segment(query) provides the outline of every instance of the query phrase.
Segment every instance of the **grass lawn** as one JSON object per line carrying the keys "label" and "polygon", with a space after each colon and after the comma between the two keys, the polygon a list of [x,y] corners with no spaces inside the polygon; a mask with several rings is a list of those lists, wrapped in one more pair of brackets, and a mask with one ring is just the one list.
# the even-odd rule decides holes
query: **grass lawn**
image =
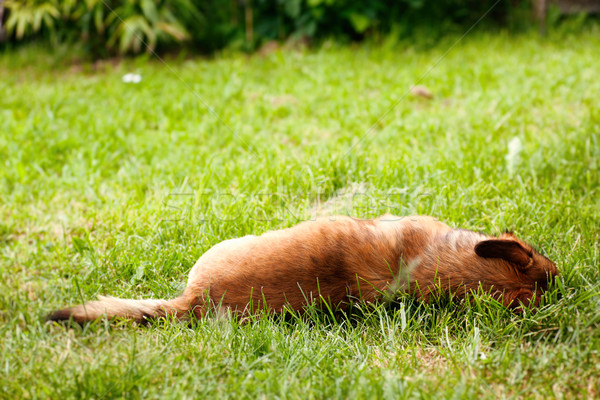
{"label": "grass lawn", "polygon": [[[223,55],[213,59],[135,59],[112,63],[64,66],[38,47],[0,55],[0,398],[261,398],[403,398],[592,397],[600,395],[600,37],[598,28],[552,41],[530,36],[472,34],[446,54],[452,40],[426,50],[397,45],[325,46],[318,50],[279,50],[263,55]],[[303,319],[256,316],[245,323],[229,319],[208,318],[193,324],[157,322],[146,327],[124,322],[67,327],[42,321],[49,311],[103,294],[136,298],[170,298],[180,293],[194,260],[213,245],[225,239],[285,227],[324,211],[369,218],[384,213],[433,215],[452,226],[497,233],[509,228],[556,261],[563,277],[545,297],[539,312],[516,316],[484,296],[473,302],[421,304],[402,294],[395,304],[365,307],[335,318],[313,310]],[[432,100],[407,94],[413,82],[423,84],[434,94]],[[141,83],[124,83],[121,78],[128,72],[141,73]]]}

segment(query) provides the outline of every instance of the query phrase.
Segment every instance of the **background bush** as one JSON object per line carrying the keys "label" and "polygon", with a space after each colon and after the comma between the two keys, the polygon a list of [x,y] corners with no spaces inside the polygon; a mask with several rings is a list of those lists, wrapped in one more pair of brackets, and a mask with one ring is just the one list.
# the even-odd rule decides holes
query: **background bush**
{"label": "background bush", "polygon": [[[5,40],[10,45],[34,38],[43,38],[53,44],[81,42],[90,54],[101,56],[186,47],[203,52],[209,52],[226,47],[231,47],[252,50],[269,40],[303,39],[318,40],[331,37],[344,41],[359,40],[368,35],[383,35],[391,33],[399,37],[425,36],[434,40],[443,33],[462,31],[469,27],[494,5],[495,0],[450,0],[444,1],[422,0],[112,0],[5,0],[3,22],[5,30]],[[528,19],[530,5],[526,2],[499,1],[485,19],[485,24],[498,26],[515,25]]]}

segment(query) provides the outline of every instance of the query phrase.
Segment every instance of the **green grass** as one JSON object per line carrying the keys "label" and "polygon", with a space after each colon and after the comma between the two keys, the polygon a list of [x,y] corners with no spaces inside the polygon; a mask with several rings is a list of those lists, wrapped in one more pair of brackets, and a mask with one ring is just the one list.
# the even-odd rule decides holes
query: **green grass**
{"label": "green grass", "polygon": [[[116,64],[66,66],[38,47],[0,55],[0,398],[212,398],[352,398],[595,397],[600,392],[600,192],[600,83],[599,74],[600,35],[594,30],[552,41],[533,36],[470,35],[443,58],[452,40],[425,51],[391,44],[276,51],[265,56],[224,55],[213,59],[126,60]],[[42,322],[48,311],[102,294],[138,298],[170,298],[180,293],[192,265],[205,250],[225,239],[290,226],[313,215],[318,208],[364,217],[385,213],[433,215],[453,226],[495,233],[510,228],[555,260],[563,275],[536,313],[513,315],[485,297],[472,302],[421,304],[404,295],[392,306],[366,307],[335,318],[312,310],[305,319],[256,316],[247,322],[210,318],[191,324],[158,322],[149,326],[102,322],[71,328]],[[421,82],[435,94],[432,101],[407,95],[408,88],[433,66]],[[522,142],[521,156],[508,166],[508,143],[516,137]],[[136,85],[121,82],[124,73],[138,71],[144,80]]]}

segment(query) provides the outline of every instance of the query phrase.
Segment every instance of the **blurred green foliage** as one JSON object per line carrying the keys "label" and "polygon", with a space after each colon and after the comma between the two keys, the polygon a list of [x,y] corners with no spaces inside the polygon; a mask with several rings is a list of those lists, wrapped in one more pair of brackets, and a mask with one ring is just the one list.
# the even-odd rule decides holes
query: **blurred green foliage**
{"label": "blurred green foliage", "polygon": [[251,50],[270,40],[302,39],[317,40],[332,37],[344,41],[359,40],[368,35],[374,36],[392,34],[398,37],[422,36],[434,40],[444,33],[464,31],[486,14],[485,24],[505,26],[518,24],[528,20],[529,2],[482,0],[288,0],[6,0],[4,21],[8,42],[13,44],[32,38],[44,38],[54,44],[80,42],[91,55],[102,56],[113,54],[139,53],[185,46],[205,53],[227,47]]}

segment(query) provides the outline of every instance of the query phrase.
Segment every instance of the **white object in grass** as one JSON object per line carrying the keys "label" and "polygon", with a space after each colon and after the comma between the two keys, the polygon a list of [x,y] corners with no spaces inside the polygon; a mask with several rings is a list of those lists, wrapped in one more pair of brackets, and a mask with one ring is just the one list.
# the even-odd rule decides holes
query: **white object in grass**
{"label": "white object in grass", "polygon": [[128,83],[135,83],[135,84],[139,83],[142,79],[141,75],[136,73],[128,73],[124,75],[123,74],[122,80],[123,82]]}
{"label": "white object in grass", "polygon": [[515,137],[509,142],[508,147],[508,152],[506,156],[507,168],[510,175],[513,175],[517,167],[520,163],[521,158],[520,155],[523,149],[522,143],[518,137]]}

